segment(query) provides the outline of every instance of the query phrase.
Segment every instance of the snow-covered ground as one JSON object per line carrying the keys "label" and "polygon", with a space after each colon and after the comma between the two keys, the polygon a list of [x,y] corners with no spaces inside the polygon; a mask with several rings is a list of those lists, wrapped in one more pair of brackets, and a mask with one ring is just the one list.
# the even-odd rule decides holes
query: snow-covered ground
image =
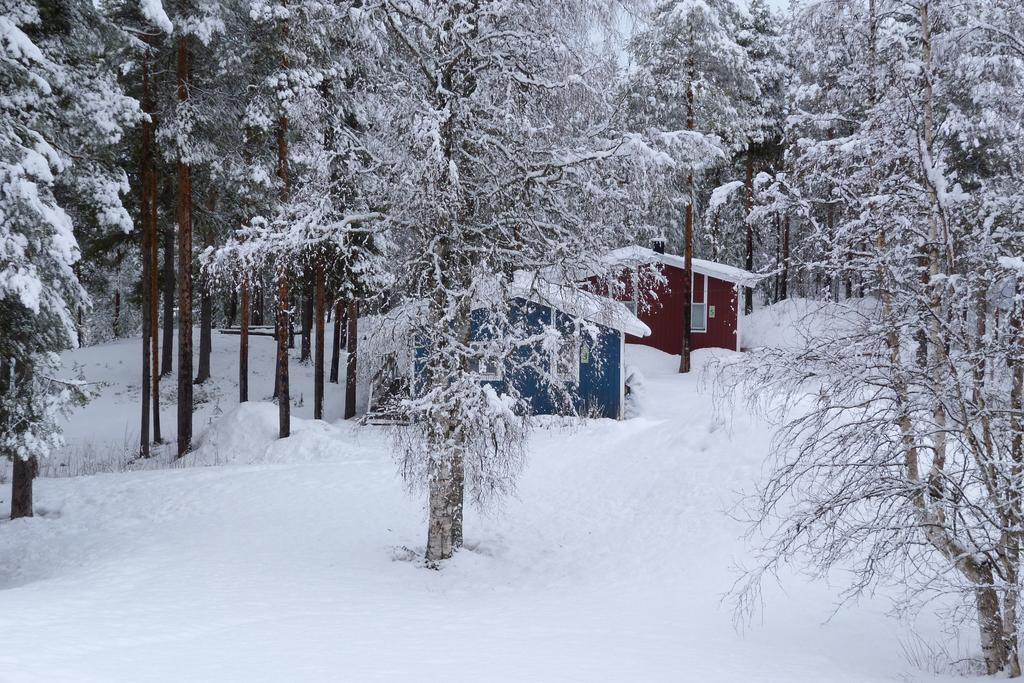
{"label": "snow-covered ground", "polygon": [[[904,654],[909,628],[886,616],[884,595],[832,615],[837,588],[787,575],[766,589],[764,610],[754,622],[737,631],[726,595],[748,555],[741,526],[727,512],[757,478],[772,430],[737,407],[714,405],[712,376],[675,374],[677,359],[643,347],[628,347],[628,358],[644,374],[638,417],[626,421],[546,422],[531,440],[530,459],[516,495],[488,513],[468,512],[465,549],[439,572],[419,563],[425,534],[423,495],[410,495],[397,475],[387,431],[339,421],[341,387],[328,385],[328,423],[297,418],[292,438],[276,441],[276,408],[264,402],[235,407],[236,338],[215,335],[214,380],[195,419],[202,446],[185,467],[43,479],[36,484],[37,518],[0,524],[0,681],[653,681],[814,683],[937,680]],[[100,458],[135,442],[140,345],[133,339],[69,353],[88,379],[108,381],[101,397],[70,419],[68,456]],[[271,393],[272,341],[253,340],[253,399]],[[295,364],[293,394],[305,396],[297,416],[310,417],[312,386],[309,369]],[[915,626],[929,643],[940,625],[926,618]],[[165,402],[164,432],[173,436],[174,406]],[[710,351],[696,355],[697,370],[707,367]]]}

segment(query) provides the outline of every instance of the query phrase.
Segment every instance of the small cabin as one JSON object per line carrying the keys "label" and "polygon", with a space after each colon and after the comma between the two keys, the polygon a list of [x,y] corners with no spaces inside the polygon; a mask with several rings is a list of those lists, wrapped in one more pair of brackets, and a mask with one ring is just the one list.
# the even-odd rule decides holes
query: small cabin
{"label": "small cabin", "polygon": [[[608,279],[593,277],[588,280],[591,290],[624,303],[652,332],[645,336],[626,336],[626,342],[648,345],[670,354],[679,354],[682,348],[685,280],[686,274],[684,257],[638,246],[629,246],[609,252],[603,260],[612,274]],[[740,351],[742,317],[741,288],[753,286],[759,280],[756,275],[740,268],[701,259],[692,259],[691,318],[691,349],[722,348]]]}
{"label": "small cabin", "polygon": [[[651,330],[621,303],[572,286],[558,285],[534,278],[528,280],[520,276],[511,290],[507,320],[515,329],[517,339],[548,339],[527,343],[511,352],[504,362],[477,361],[472,369],[482,381],[493,386],[499,395],[513,387],[518,395],[524,399],[531,415],[573,414],[582,416],[622,419],[625,407],[626,381],[624,347],[627,338],[645,338]],[[489,308],[484,304],[472,310],[470,332],[471,342],[485,345],[494,340],[497,333],[489,318]],[[552,390],[551,375],[557,378],[567,391]]]}

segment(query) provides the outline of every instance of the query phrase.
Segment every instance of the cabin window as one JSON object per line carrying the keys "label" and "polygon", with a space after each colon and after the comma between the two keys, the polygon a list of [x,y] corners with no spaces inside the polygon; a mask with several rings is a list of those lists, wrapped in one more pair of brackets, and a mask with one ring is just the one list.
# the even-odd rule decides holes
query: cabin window
{"label": "cabin window", "polygon": [[580,356],[580,345],[577,339],[568,338],[560,341],[552,359],[553,370],[557,378],[564,382],[574,383],[579,381]]}
{"label": "cabin window", "polygon": [[469,371],[483,381],[499,381],[503,379],[502,365],[498,359],[480,355],[471,359],[469,363]]}
{"label": "cabin window", "polygon": [[[580,342],[576,336],[563,336],[559,340],[557,345],[550,358],[552,372],[560,381],[568,383],[577,383],[579,379],[580,359]],[[551,312],[550,324],[557,329],[557,311],[552,307]]]}
{"label": "cabin window", "polygon": [[705,274],[700,279],[699,285],[695,274],[693,272],[691,282],[691,313],[690,328],[691,332],[703,333],[707,331],[707,325],[709,309],[711,309],[711,313],[710,317],[714,317],[714,307],[707,304],[708,299],[709,279]]}
{"label": "cabin window", "polygon": [[705,304],[701,303],[691,303],[691,331],[700,332],[706,331]]}

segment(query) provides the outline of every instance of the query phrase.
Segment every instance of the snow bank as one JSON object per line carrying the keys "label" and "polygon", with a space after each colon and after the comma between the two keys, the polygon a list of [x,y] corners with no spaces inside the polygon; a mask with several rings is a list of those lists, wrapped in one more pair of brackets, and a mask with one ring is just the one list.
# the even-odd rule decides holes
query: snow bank
{"label": "snow bank", "polygon": [[278,405],[268,402],[248,402],[237,406],[212,423],[203,434],[199,447],[187,457],[190,464],[203,465],[318,462],[341,457],[352,452],[351,433],[355,426],[346,423],[330,424],[324,421],[291,417],[291,436],[285,440],[278,439],[279,422]]}
{"label": "snow bank", "polygon": [[[466,512],[466,548],[440,571],[428,571],[420,562],[426,530],[423,494],[410,496],[397,471],[387,430],[306,419],[310,402],[294,406],[293,437],[277,440],[277,406],[261,401],[234,407],[213,419],[185,464],[245,464],[38,480],[35,518],[0,523],[0,623],[8,639],[0,657],[0,679],[8,681],[307,681],[314,682],[435,680],[438,671],[448,683],[536,681],[746,683],[891,683],[924,677],[904,660],[900,625],[885,617],[890,605],[884,594],[833,614],[835,589],[785,571],[765,590],[763,620],[741,636],[723,599],[749,557],[741,524],[732,515],[739,493],[757,477],[773,432],[739,406],[715,405],[713,361],[736,353],[704,349],[693,354],[694,373],[678,374],[678,358],[644,346],[626,345],[626,363],[643,376],[639,417],[627,420],[550,421],[530,437],[529,460],[515,494],[494,513]],[[70,354],[107,378],[108,407],[89,414],[94,431],[103,430],[108,412],[135,422],[137,355],[118,343]],[[272,385],[273,343],[254,338],[254,396],[266,396]],[[219,356],[223,406],[233,400],[234,344]],[[931,642],[945,625],[934,620],[913,627]],[[296,365],[294,387],[306,386],[306,366]]]}
{"label": "snow bank", "polygon": [[741,329],[741,348],[800,348],[815,339],[827,335],[846,334],[871,322],[877,314],[878,304],[875,298],[858,298],[837,302],[792,298],[758,310],[744,318]]}

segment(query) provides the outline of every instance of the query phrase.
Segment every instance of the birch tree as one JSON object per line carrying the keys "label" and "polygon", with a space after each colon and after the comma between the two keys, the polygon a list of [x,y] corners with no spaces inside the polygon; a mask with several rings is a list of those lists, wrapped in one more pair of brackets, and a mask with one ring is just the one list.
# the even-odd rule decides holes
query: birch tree
{"label": "birch tree", "polygon": [[[818,138],[801,140],[801,158],[783,184],[793,204],[813,228],[822,254],[841,251],[843,260],[805,254],[830,278],[855,270],[871,277],[870,298],[836,305],[833,323],[820,326],[796,349],[765,350],[746,364],[745,386],[783,419],[772,472],[754,502],[755,519],[769,530],[762,565],[751,574],[745,598],[754,596],[759,578],[785,560],[806,559],[817,574],[851,564],[856,570],[848,598],[887,580],[905,585],[907,605],[921,605],[936,592],[957,594],[975,612],[984,671],[1019,676],[1021,416],[1021,260],[1024,238],[1018,207],[1021,179],[1019,123],[1023,105],[1019,92],[1024,69],[1012,43],[981,31],[978,18],[1000,13],[1003,25],[1019,25],[1021,11],[981,0],[967,6],[936,0],[895,0],[844,6],[825,18],[816,13],[829,10],[808,2],[798,20],[809,29],[846,24],[866,27],[850,40],[863,41],[856,60],[804,64],[798,79],[816,102],[806,102],[800,118],[818,126]],[[830,105],[823,81],[858,84],[867,101],[833,91]],[[840,202],[845,206],[823,222],[814,207]],[[833,104],[850,105],[839,114]]]}
{"label": "birch tree", "polygon": [[[399,438],[402,473],[412,485],[427,489],[429,518],[425,558],[431,564],[447,559],[463,542],[463,510],[467,499],[480,504],[512,489],[522,463],[529,422],[521,417],[525,407],[514,389],[500,396],[478,378],[481,364],[521,363],[542,374],[556,396],[571,390],[551,367],[549,354],[566,341],[558,330],[548,326],[540,338],[530,337],[511,311],[512,292],[540,271],[566,272],[596,262],[605,249],[622,244],[632,185],[649,176],[653,161],[697,156],[691,138],[674,130],[654,140],[616,130],[606,83],[615,77],[615,54],[593,38],[612,16],[610,5],[577,2],[555,3],[472,0],[451,3],[391,0],[383,8],[392,39],[409,67],[394,85],[397,101],[394,129],[404,131],[394,165],[396,198],[389,213],[401,262],[397,284],[417,351],[416,391],[405,407],[414,425]],[[486,301],[487,342],[471,339],[471,316]],[[526,360],[514,360],[513,351],[536,347]]]}

